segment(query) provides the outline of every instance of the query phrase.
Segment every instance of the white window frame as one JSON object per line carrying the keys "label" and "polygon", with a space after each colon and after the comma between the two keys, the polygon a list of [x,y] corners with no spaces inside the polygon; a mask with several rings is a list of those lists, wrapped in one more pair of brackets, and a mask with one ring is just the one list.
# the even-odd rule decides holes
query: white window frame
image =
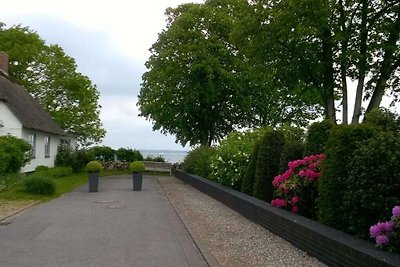
{"label": "white window frame", "polygon": [[50,143],[51,139],[50,136],[45,136],[44,139],[44,152],[45,158],[50,158],[51,154],[50,156]]}
{"label": "white window frame", "polygon": [[32,148],[31,152],[34,159],[36,156],[36,143],[37,135],[34,133],[30,133],[28,136],[28,142],[32,147]]}

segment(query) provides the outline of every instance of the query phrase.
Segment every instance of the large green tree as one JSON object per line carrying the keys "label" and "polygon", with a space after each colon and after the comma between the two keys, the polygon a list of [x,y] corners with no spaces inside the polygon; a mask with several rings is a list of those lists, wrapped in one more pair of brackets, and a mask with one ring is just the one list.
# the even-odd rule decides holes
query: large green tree
{"label": "large green tree", "polygon": [[354,112],[352,119],[352,123],[358,123],[361,113],[363,100],[369,101],[367,112],[379,106],[385,93],[392,93],[397,100],[399,82],[400,52],[400,1],[396,0],[389,1],[377,0],[305,0],[301,1],[285,0],[253,0],[248,2],[253,14],[243,24],[243,30],[241,36],[249,58],[256,58],[263,61],[274,74],[274,80],[279,82],[283,86],[302,92],[308,92],[318,95],[320,103],[324,108],[325,116],[333,121],[337,121],[334,100],[340,100],[343,108],[343,123],[347,123],[348,113],[348,79],[356,81]]}
{"label": "large green tree", "polygon": [[193,145],[197,144],[210,145],[213,141],[217,141],[246,121],[249,105],[249,100],[243,86],[243,81],[240,76],[240,62],[235,55],[235,48],[231,47],[228,41],[232,22],[207,5],[193,4],[184,4],[174,9],[169,8],[166,13],[168,20],[167,28],[160,34],[157,41],[150,50],[152,55],[145,65],[149,69],[144,75],[138,103],[141,115],[153,121],[155,130],[160,130],[164,133],[174,134],[177,141],[183,145],[188,144]]}
{"label": "large green tree", "polygon": [[38,34],[27,27],[23,27],[19,25],[7,28],[4,23],[0,23],[0,51],[6,52],[9,56],[10,62],[9,71],[10,77],[23,86],[37,99],[44,109],[48,111],[55,121],[64,129],[69,132],[77,135],[79,140],[82,145],[100,142],[105,135],[105,131],[102,126],[99,116],[99,93],[88,77],[83,75],[77,71],[77,66],[74,59],[65,54],[62,48],[57,45],[47,45],[44,40],[40,38]]}
{"label": "large green tree", "polygon": [[315,107],[317,101],[309,100],[314,97],[300,97],[273,80],[273,73],[265,66],[265,62],[252,60],[242,51],[238,36],[241,30],[240,26],[251,14],[251,8],[245,0],[209,0],[202,4],[185,4],[173,9],[167,9],[167,27],[159,36],[158,40],[151,48],[151,56],[146,65],[149,70],[143,76],[143,82],[138,103],[142,116],[153,121],[155,130],[173,134],[181,144],[199,144],[208,145],[220,139],[238,127],[269,125],[277,125],[286,123],[303,124],[310,118],[314,118],[318,111]]}

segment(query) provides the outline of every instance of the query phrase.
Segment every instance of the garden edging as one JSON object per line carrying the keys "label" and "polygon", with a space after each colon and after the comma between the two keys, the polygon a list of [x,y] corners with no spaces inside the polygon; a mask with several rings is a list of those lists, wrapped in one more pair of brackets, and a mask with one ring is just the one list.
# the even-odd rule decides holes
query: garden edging
{"label": "garden edging", "polygon": [[385,252],[375,248],[373,244],[357,238],[332,228],[282,209],[276,208],[266,202],[245,194],[226,187],[204,178],[186,173],[180,170],[175,170],[174,174],[179,179],[223,203],[233,209],[239,212],[247,218],[288,241],[297,247],[307,252],[321,261],[331,266],[400,266],[400,256],[392,253]]}

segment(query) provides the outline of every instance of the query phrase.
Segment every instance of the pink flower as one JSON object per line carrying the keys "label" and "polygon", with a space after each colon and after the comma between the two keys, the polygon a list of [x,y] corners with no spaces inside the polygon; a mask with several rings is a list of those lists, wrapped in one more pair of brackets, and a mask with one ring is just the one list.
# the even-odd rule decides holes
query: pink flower
{"label": "pink flower", "polygon": [[387,222],[379,222],[376,224],[370,227],[370,229],[369,229],[371,237],[375,237],[386,234],[391,234],[394,230],[395,226],[394,222],[390,221],[385,221]]}
{"label": "pink flower", "polygon": [[287,194],[291,191],[287,188],[284,188],[284,193]]}
{"label": "pink flower", "polygon": [[287,201],[284,199],[277,198],[277,199],[272,200],[271,203],[273,206],[278,207],[283,207],[287,205]]}
{"label": "pink flower", "polygon": [[291,210],[292,212],[297,214],[299,210],[297,206],[293,206]]}
{"label": "pink flower", "polygon": [[297,196],[294,196],[291,201],[292,202],[292,206],[293,205],[299,202],[300,200],[301,199]]}
{"label": "pink flower", "polygon": [[304,170],[300,170],[302,171],[299,171],[298,175],[299,173],[299,176],[305,177],[306,176],[306,172]]}
{"label": "pink flower", "polygon": [[395,206],[394,208],[393,206],[392,213],[393,217],[395,218],[400,217],[400,206]]}
{"label": "pink flower", "polygon": [[389,237],[386,235],[378,235],[375,240],[377,241],[375,242],[379,245],[385,245],[389,243]]}
{"label": "pink flower", "polygon": [[310,163],[308,166],[309,169],[314,169],[315,168],[315,164],[314,163]]}

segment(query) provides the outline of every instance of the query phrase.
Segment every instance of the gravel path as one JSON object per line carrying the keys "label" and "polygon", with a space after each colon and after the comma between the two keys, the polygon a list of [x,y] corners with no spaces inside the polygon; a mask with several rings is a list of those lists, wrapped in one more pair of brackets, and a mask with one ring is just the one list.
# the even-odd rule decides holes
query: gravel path
{"label": "gravel path", "polygon": [[248,220],[238,213],[221,203],[173,177],[159,177],[158,179],[165,193],[210,263],[210,265],[223,266],[295,266],[327,266],[302,251],[258,225]]}

